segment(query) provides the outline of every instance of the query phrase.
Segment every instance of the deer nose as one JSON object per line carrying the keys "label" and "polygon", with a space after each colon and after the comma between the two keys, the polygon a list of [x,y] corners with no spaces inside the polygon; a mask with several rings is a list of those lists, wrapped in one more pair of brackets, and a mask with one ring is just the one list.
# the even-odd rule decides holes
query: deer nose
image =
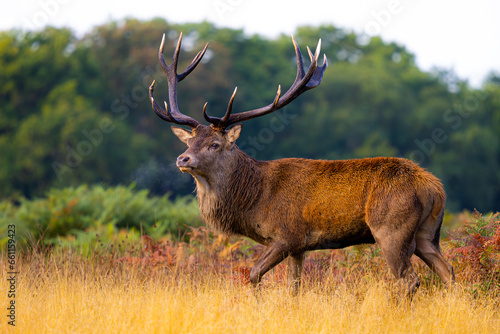
{"label": "deer nose", "polygon": [[182,167],[190,167],[191,161],[191,160],[190,156],[186,155],[182,155],[177,158],[177,162],[176,163],[177,167],[181,168]]}

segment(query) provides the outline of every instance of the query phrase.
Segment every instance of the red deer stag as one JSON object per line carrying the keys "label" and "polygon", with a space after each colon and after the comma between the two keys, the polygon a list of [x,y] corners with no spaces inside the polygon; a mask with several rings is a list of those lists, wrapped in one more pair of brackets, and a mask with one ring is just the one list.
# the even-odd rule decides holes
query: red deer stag
{"label": "red deer stag", "polygon": [[207,126],[180,112],[177,103],[177,83],[187,77],[202,59],[208,45],[198,53],[183,73],[177,74],[177,66],[182,37],[181,33],[171,64],[167,65],[164,59],[165,35],[159,49],[159,61],[168,79],[169,107],[165,101],[165,110],[155,102],[153,95],[155,81],[150,87],[150,99],[155,112],[162,120],[191,128],[171,127],[175,135],[189,148],[177,158],[176,164],[181,171],[190,173],[195,179],[200,212],[208,225],[226,234],[246,236],[266,246],[266,250],[250,271],[250,280],[254,287],[258,285],[264,274],[288,257],[289,283],[296,292],[299,287],[305,252],[320,249],[336,249],[358,244],[377,242],[393,274],[404,282],[405,289],[411,296],[417,289],[420,283],[409,259],[415,253],[446,283],[454,281],[453,268],[443,257],[440,251],[439,240],[446,196],[440,180],[413,162],[402,158],[371,158],[333,161],[290,158],[271,161],[257,161],[240,150],[235,143],[241,133],[241,124],[234,124],[271,113],[285,106],[306,91],[319,85],[327,65],[326,54],[322,66],[317,65],[321,43],[320,39],[314,55],[308,48],[311,64],[305,72],[300,50],[292,36],[297,62],[297,73],[295,81],[285,94],[281,95],[280,86],[273,103],[258,109],[232,114],[232,106],[236,91],[231,96],[225,115],[221,118],[208,116],[204,105],[203,116],[211,125]]}

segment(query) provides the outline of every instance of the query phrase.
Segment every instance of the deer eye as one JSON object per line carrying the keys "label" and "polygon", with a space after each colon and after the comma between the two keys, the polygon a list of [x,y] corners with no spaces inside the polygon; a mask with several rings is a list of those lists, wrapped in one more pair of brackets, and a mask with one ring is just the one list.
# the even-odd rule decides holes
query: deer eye
{"label": "deer eye", "polygon": [[212,143],[209,147],[209,149],[216,150],[220,147],[220,144],[218,143]]}

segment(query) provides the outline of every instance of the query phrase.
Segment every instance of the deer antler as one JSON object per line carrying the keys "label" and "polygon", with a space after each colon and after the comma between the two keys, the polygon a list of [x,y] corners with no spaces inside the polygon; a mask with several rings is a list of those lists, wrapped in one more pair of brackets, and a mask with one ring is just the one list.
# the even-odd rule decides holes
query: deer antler
{"label": "deer antler", "polygon": [[177,105],[177,83],[181,81],[191,73],[201,60],[207,49],[208,43],[205,46],[203,50],[198,53],[190,64],[183,73],[177,75],[177,67],[182,38],[182,34],[181,32],[173,58],[172,65],[167,65],[164,58],[165,33],[163,35],[158,55],[160,63],[167,78],[168,84],[170,109],[165,101],[165,109],[161,108],[155,101],[153,96],[155,81],[153,81],[149,89],[149,94],[153,109],[159,117],[166,121],[180,125],[187,125],[193,129],[197,127],[200,123],[194,119],[181,113]]}
{"label": "deer antler", "polygon": [[[216,129],[223,130],[233,124],[268,114],[284,107],[306,91],[316,87],[320,84],[325,70],[328,65],[326,54],[322,66],[318,66],[317,63],[321,48],[321,39],[319,39],[314,56],[308,46],[307,48],[311,63],[307,71],[305,71],[301,52],[292,34],[292,39],[296,55],[297,63],[297,74],[294,82],[284,95],[281,97],[281,86],[278,86],[277,94],[272,103],[264,107],[235,114],[231,114],[233,102],[237,91],[236,87],[230,99],[226,113],[223,118],[212,117],[206,114],[207,103],[203,108],[203,114],[205,119],[212,124],[211,126]],[[182,38],[181,32],[173,58],[172,65],[167,65],[164,58],[165,33],[163,36],[158,55],[160,63],[167,77],[169,94],[170,109],[165,102],[165,109],[161,108],[155,101],[153,95],[155,82],[154,80],[149,89],[150,99],[155,113],[161,118],[166,121],[180,125],[186,125],[192,128],[196,128],[200,123],[194,119],[181,113],[177,105],[177,83],[185,78],[191,73],[201,60],[207,49],[208,43],[205,45],[204,49],[197,54],[191,63],[182,74],[177,74],[177,67]]]}
{"label": "deer antler", "polygon": [[232,105],[237,89],[235,89],[230,99],[226,113],[223,118],[211,117],[206,114],[206,103],[203,109],[203,113],[204,117],[208,122],[212,123],[212,127],[223,130],[233,124],[268,114],[277,110],[285,106],[291,102],[304,92],[318,86],[321,82],[325,70],[328,65],[326,54],[322,66],[318,66],[317,63],[321,47],[321,39],[319,40],[314,56],[308,46],[307,48],[311,61],[310,65],[307,72],[305,72],[301,52],[292,34],[292,40],[294,45],[297,61],[297,75],[295,81],[285,94],[280,97],[281,93],[281,86],[278,86],[276,97],[272,103],[264,107],[239,113],[232,115]]}

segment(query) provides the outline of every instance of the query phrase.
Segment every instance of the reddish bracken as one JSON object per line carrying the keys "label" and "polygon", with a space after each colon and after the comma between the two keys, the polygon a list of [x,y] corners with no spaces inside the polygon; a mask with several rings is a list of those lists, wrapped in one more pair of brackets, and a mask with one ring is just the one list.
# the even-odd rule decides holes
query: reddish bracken
{"label": "reddish bracken", "polygon": [[493,214],[488,220],[484,220],[486,224],[478,228],[479,223],[483,220],[477,211],[472,216],[474,222],[470,222],[460,229],[456,234],[456,240],[463,244],[449,251],[452,255],[460,260],[459,264],[463,278],[470,282],[480,283],[490,280],[500,282],[500,224],[499,213]]}

